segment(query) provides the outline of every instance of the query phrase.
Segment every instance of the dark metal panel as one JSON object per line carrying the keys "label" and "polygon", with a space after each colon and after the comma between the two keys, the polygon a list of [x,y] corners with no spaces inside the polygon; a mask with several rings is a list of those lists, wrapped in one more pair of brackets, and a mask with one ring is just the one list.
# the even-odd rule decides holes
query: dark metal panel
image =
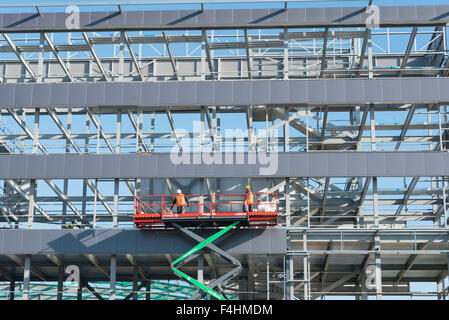
{"label": "dark metal panel", "polygon": [[308,101],[308,93],[307,82],[305,81],[288,81],[289,87],[290,98],[294,101],[298,101],[303,100]]}
{"label": "dark metal panel", "polygon": [[[87,101],[93,105],[98,106],[105,105],[106,85],[103,83],[96,83],[94,84],[84,84],[87,88]],[[114,83],[110,83],[109,82],[108,87],[115,85]]]}
{"label": "dark metal panel", "polygon": [[[386,79],[382,81],[382,91],[381,91],[384,97],[390,97],[388,98],[388,102],[393,103],[399,103],[404,100],[402,100],[402,81],[398,82],[397,82],[392,79]],[[413,89],[413,86],[409,86],[409,89]],[[408,95],[406,98],[409,99]]]}
{"label": "dark metal panel", "polygon": [[[4,176],[7,177],[17,177],[17,179],[23,179],[28,177],[27,171],[28,165],[28,156],[26,155],[12,155],[7,157],[10,157],[9,173],[5,173]],[[1,172],[2,171],[7,168],[0,168]]]}
{"label": "dark metal panel", "polygon": [[[320,177],[377,176],[381,177],[416,176],[426,177],[431,176],[444,176],[449,175],[449,168],[446,164],[449,160],[449,152],[429,152],[425,151],[401,152],[332,152],[308,153],[296,152],[262,155],[269,158],[271,162],[262,162],[260,153],[255,164],[248,163],[247,154],[244,162],[238,162],[241,154],[221,154],[222,163],[211,163],[205,159],[206,155],[194,154],[188,154],[187,163],[182,163],[171,159],[169,153],[161,153],[144,155],[106,154],[57,155],[12,155],[9,167],[0,167],[0,179],[6,178],[13,179],[58,179],[67,178],[71,179],[92,178],[178,178],[182,177],[191,178],[214,177],[256,177],[260,176],[283,177]],[[28,170],[28,166],[32,168],[41,168],[44,160],[46,170]],[[76,166],[71,165],[77,160],[84,164]],[[273,171],[268,170],[269,166]]]}
{"label": "dark metal panel", "polygon": [[403,11],[406,7],[405,6],[401,8],[401,16],[399,16],[399,8],[397,7],[389,7],[386,11],[385,8],[382,8],[380,12],[381,21],[399,21],[405,19],[409,20],[410,21],[406,15],[402,16],[402,9]]}
{"label": "dark metal panel", "polygon": [[[327,100],[334,100],[338,103],[343,103],[346,101],[345,82],[346,81],[341,81],[333,83],[327,82],[326,81],[327,87],[326,85],[326,90]],[[352,95],[352,91],[347,94]]]}
{"label": "dark metal panel", "polygon": [[[267,28],[289,26],[299,27],[348,26],[354,26],[365,27],[365,21],[368,16],[365,7],[352,7],[348,8],[289,8],[286,12],[282,9],[256,9],[206,10],[202,12],[198,10],[132,11],[125,11],[121,14],[117,12],[80,12],[80,31],[95,30],[141,29],[142,30],[175,28],[180,29],[219,28],[236,28],[240,27]],[[449,22],[448,12],[449,6],[442,5],[440,6],[386,6],[380,8],[380,24],[384,26],[405,25],[428,25],[445,24]],[[68,30],[66,22],[70,15],[64,12],[57,13],[46,13],[40,16],[32,13],[6,13],[0,14],[0,32],[19,32],[43,30],[53,30],[57,31]]]}
{"label": "dark metal panel", "polygon": [[[431,162],[424,160],[425,161],[424,166],[424,171],[425,169],[427,175],[432,176],[438,176],[440,172],[439,169],[442,169],[447,171],[447,161],[445,160],[444,153],[438,153],[436,154],[435,155],[435,160]],[[440,166],[435,166],[435,163],[440,163],[442,164],[442,168],[438,167]],[[405,171],[405,166],[403,166],[401,171]],[[405,158],[404,163],[406,160]]]}
{"label": "dark metal panel", "polygon": [[112,83],[106,87],[105,88],[105,105],[111,106],[118,105],[123,105],[123,103],[129,103],[123,99],[124,94],[123,93],[123,87],[124,83]]}
{"label": "dark metal panel", "polygon": [[[39,26],[57,26],[66,25],[64,24],[68,23],[68,25],[73,26],[72,24],[75,22],[72,15],[67,14],[65,15],[48,14],[46,13],[39,17]],[[85,13],[87,14],[80,15],[80,25],[89,25],[90,21],[89,18],[89,14]]]}
{"label": "dark metal panel", "polygon": [[447,14],[447,8],[442,8],[443,10],[442,9],[443,12],[440,12],[440,8],[439,8],[436,6],[420,6],[419,9],[418,14],[420,19],[427,20],[438,20],[437,17],[441,16],[445,10]]}
{"label": "dark metal panel", "polygon": [[[7,108],[33,108],[37,106],[44,106],[48,98],[48,88],[52,87],[51,92],[62,91],[57,97],[51,99],[51,107],[77,106],[84,107],[95,107],[105,105],[120,107],[132,107],[137,105],[153,107],[168,106],[236,105],[279,104],[296,105],[300,104],[319,105],[335,105],[381,103],[449,103],[448,78],[423,78],[417,79],[399,78],[397,79],[383,79],[365,80],[355,79],[311,80],[275,80],[245,81],[193,81],[185,82],[181,81],[165,82],[104,83],[76,84],[71,83],[57,84],[5,84],[0,86],[0,90],[5,93],[5,99],[0,102],[0,106]],[[64,100],[63,93],[68,93],[68,103]],[[11,92],[14,92],[15,101],[13,101]],[[33,88],[37,89],[33,95]]]}
{"label": "dark metal panel", "polygon": [[362,81],[353,81],[348,79],[344,81],[345,85],[345,90],[346,94],[345,96],[346,100],[348,103],[352,103],[355,101],[362,101],[365,97],[365,89],[364,82]]}
{"label": "dark metal panel", "polygon": [[[68,88],[68,99],[69,103],[73,106],[85,106],[87,102],[87,88],[85,84],[61,84],[61,86],[67,86]],[[90,85],[94,85],[96,84],[92,84]]]}
{"label": "dark metal panel", "polygon": [[216,10],[215,15],[214,25],[221,26],[232,24],[234,24],[233,12],[236,10],[220,10],[218,13]]}
{"label": "dark metal panel", "polygon": [[[440,96],[440,90],[439,83],[438,79],[434,78],[436,79],[428,79],[428,81],[421,82],[421,99],[424,101],[429,102],[429,97],[433,97]],[[408,85],[407,88],[408,90]]]}
{"label": "dark metal panel", "polygon": [[234,90],[236,90],[236,100],[237,100],[241,97],[240,92],[237,92],[237,90],[238,84],[234,89],[234,83],[236,82],[230,81],[225,81],[221,86],[220,84],[220,89],[216,91],[215,96],[218,102],[219,101],[223,101],[222,103],[227,105],[231,105],[235,103],[234,96]]}
{"label": "dark metal panel", "polygon": [[[352,159],[350,159],[350,154],[346,153],[342,153],[336,152],[333,157],[328,157],[328,163],[329,171],[332,175],[332,173],[338,173],[341,177],[341,175],[348,176],[353,174],[348,169],[348,165],[349,167],[351,162],[352,164]],[[310,165],[314,166],[314,163]]]}
{"label": "dark metal panel", "polygon": [[238,83],[234,83],[234,88],[233,92],[236,97],[238,97],[238,101],[243,104],[251,104],[252,101],[251,98],[253,90],[252,89],[251,81],[242,81]]}
{"label": "dark metal panel", "polygon": [[[101,170],[102,161],[98,161],[99,159],[96,155],[92,154],[85,154],[87,155],[83,155],[80,161],[83,161],[83,176],[87,178],[102,178],[101,174],[100,176]],[[114,176],[114,178],[117,174],[117,171]],[[115,155],[110,155],[113,156]]]}
{"label": "dark metal panel", "polygon": [[32,102],[33,94],[33,84],[15,84],[15,106],[18,107],[34,107]]}
{"label": "dark metal panel", "polygon": [[[413,153],[409,155],[408,155],[406,159],[405,160],[405,168],[406,172],[414,170],[421,172],[426,172],[426,162],[427,160],[423,153]],[[437,162],[433,164],[437,165]]]}
{"label": "dark metal panel", "polygon": [[185,100],[186,101],[196,101],[196,90],[192,90],[192,87],[190,83],[188,82],[184,82],[180,81],[178,87],[178,100],[181,101]]}
{"label": "dark metal panel", "polygon": [[[216,86],[220,87],[217,91],[221,89],[221,85],[214,81],[204,81],[202,82],[193,82],[192,84],[196,86],[196,101],[193,101],[189,103],[185,103],[188,105],[218,105],[216,104],[210,103],[211,101],[215,101],[215,96]],[[234,102],[234,104],[236,100],[235,98]]]}
{"label": "dark metal panel", "polygon": [[[116,167],[120,169],[119,170],[121,176],[139,176],[139,162],[138,160],[139,156],[135,154],[125,154],[122,156],[118,156],[116,157],[119,162],[119,166]],[[149,172],[147,171],[151,170],[152,165],[148,165],[144,167],[144,172]],[[130,163],[138,164],[136,165],[129,166],[129,162]]]}
{"label": "dark metal panel", "polygon": [[[314,166],[318,166],[322,169],[321,170],[323,176],[327,176],[329,173],[329,168],[332,164],[333,163],[328,163],[329,158],[325,157],[322,157],[320,152],[315,153],[314,151],[314,153],[310,153],[309,162],[309,170],[313,169],[310,167]],[[291,166],[302,166],[302,163],[297,163],[293,162]]]}
{"label": "dark metal panel", "polygon": [[47,161],[46,163],[47,158],[42,156],[36,156],[38,157],[34,157],[33,161],[29,162],[27,168],[27,176],[29,176],[33,175],[33,172],[45,172]]}
{"label": "dark metal panel", "polygon": [[160,81],[155,83],[142,83],[141,86],[142,87],[141,92],[142,96],[141,97],[141,105],[144,106],[158,106],[160,105],[159,86],[161,85]]}
{"label": "dark metal panel", "polygon": [[337,22],[340,18],[344,16],[344,8],[340,7],[335,7],[337,8],[326,8],[325,12],[326,16],[325,18],[329,21],[332,22]]}
{"label": "dark metal panel", "polygon": [[307,86],[308,84],[308,101],[300,101],[303,103],[318,104],[323,102],[323,100],[326,100],[327,94],[327,89],[328,87],[325,82],[321,80],[316,80],[318,81],[308,81]]}
{"label": "dark metal panel", "polygon": [[276,103],[290,103],[290,101],[289,86],[288,81],[274,81],[270,82],[270,90],[271,90],[270,94],[272,101],[276,101]]}
{"label": "dark metal panel", "polygon": [[[383,97],[384,97],[383,90],[383,81],[378,81],[377,79],[375,80],[362,80],[364,85],[364,94],[365,92],[364,98],[366,103],[376,103],[384,100]],[[357,81],[352,81],[355,82]]]}
{"label": "dark metal panel", "polygon": [[23,243],[23,230],[19,230],[17,229],[15,230],[2,230],[1,235],[2,233],[3,243],[1,247],[2,253],[7,254],[18,253],[16,254],[25,253],[21,250]]}
{"label": "dark metal panel", "polygon": [[142,93],[142,84],[140,83],[123,83],[123,104],[130,105],[134,105],[138,106],[142,103],[141,99]]}
{"label": "dark metal panel", "polygon": [[[157,176],[159,166],[158,164],[160,160],[159,158],[155,157],[150,161],[146,161],[145,158],[149,156],[147,155],[142,155],[137,157],[138,176],[143,176],[147,175],[152,176]],[[129,164],[124,163],[122,164],[121,162],[121,166],[128,166]]]}
{"label": "dark metal panel", "polygon": [[[441,100],[445,102],[448,101],[449,97],[449,92],[448,87],[449,89],[449,83],[448,78],[442,78],[447,81],[442,81],[438,83],[439,85],[440,90],[440,94],[439,96]],[[427,92],[426,94],[428,94]],[[448,14],[449,16],[449,13]]]}
{"label": "dark metal panel", "polygon": [[[155,25],[153,24],[160,25],[161,23],[161,21],[162,11],[158,10],[159,11],[144,11],[144,15],[143,24],[146,25]],[[126,22],[134,24],[133,22],[128,21]]]}
{"label": "dark metal panel", "polygon": [[271,101],[271,98],[270,93],[271,95],[270,84],[272,82],[266,81],[255,81],[251,83],[252,87],[252,100],[254,104],[265,104],[268,102],[266,101]]}
{"label": "dark metal panel", "polygon": [[[403,153],[397,154],[397,156],[396,157],[394,153],[392,157],[387,157],[390,159],[386,160],[387,156],[391,154],[392,153],[385,153],[381,152],[379,153],[373,153],[371,157],[370,155],[367,159],[367,167],[369,172],[372,173],[378,173],[383,172],[387,173],[387,169],[390,164],[394,161],[398,161],[398,158],[400,161],[402,156],[403,158]],[[381,176],[383,175],[374,174],[372,175],[366,175],[369,176]],[[413,172],[413,167],[412,170]]]}
{"label": "dark metal panel", "polygon": [[69,88],[67,85],[63,84],[51,84],[50,87],[50,95],[49,93],[50,99],[50,105],[68,106],[69,96]]}
{"label": "dark metal panel", "polygon": [[[9,173],[10,171],[10,164],[9,166],[10,160],[10,155],[0,154],[0,168],[2,168],[7,172]],[[4,178],[4,179],[8,179],[8,175],[7,174]]]}
{"label": "dark metal panel", "polygon": [[[124,154],[120,159],[117,155],[111,155],[103,159],[101,163],[101,176],[104,177],[108,177],[109,172],[113,171],[120,172],[121,174],[120,167],[121,162],[120,160],[121,158],[125,161],[129,159],[128,155]],[[135,161],[127,161],[130,163]]]}
{"label": "dark metal panel", "polygon": [[15,93],[16,85],[10,85],[8,86],[0,85],[0,96],[2,97],[0,100],[0,106],[14,106],[15,104]]}
{"label": "dark metal panel", "polygon": [[[420,84],[422,84],[417,79],[407,78],[409,79],[404,79],[404,80],[401,84],[400,101],[402,101],[405,99],[420,101],[422,100],[422,93],[423,89]],[[399,91],[398,93],[398,97],[399,95]]]}
{"label": "dark metal panel", "polygon": [[[407,160],[408,155],[405,155],[401,157],[398,157],[397,161],[392,162],[388,162],[386,170],[389,175],[394,176],[402,176],[400,175],[406,176],[407,169],[406,171],[405,166],[405,164]],[[434,165],[434,161],[430,162]]]}
{"label": "dark metal panel", "polygon": [[182,101],[183,101],[183,97],[182,96],[178,96],[178,86],[177,82],[165,82],[167,83],[162,83],[159,89],[160,104],[162,105],[166,105],[166,106],[178,104]]}
{"label": "dark metal panel", "polygon": [[[184,253],[193,247],[195,243],[178,231],[165,231],[117,229],[73,230],[60,230],[49,229],[45,230],[0,230],[0,237],[3,241],[0,247],[0,254],[98,254],[106,255],[111,254],[180,254]],[[270,229],[245,229],[232,231],[232,236],[223,239],[220,243],[221,248],[231,254],[282,254],[286,252],[286,233],[285,229],[268,228]],[[198,233],[203,237],[209,236],[214,232],[206,231]],[[260,243],[267,244],[261,247]]]}
{"label": "dark metal panel", "polygon": [[[131,25],[135,24],[138,25],[142,25],[144,22],[144,11],[135,11],[133,12],[124,12],[124,25]],[[108,23],[112,26],[115,21],[111,19]],[[115,15],[118,17],[121,15]]]}
{"label": "dark metal panel", "polygon": [[50,93],[51,85],[39,84],[33,84],[33,95],[32,99],[34,107],[48,107],[50,103]]}
{"label": "dark metal panel", "polygon": [[[45,174],[46,176],[50,176],[54,178],[63,178],[67,174],[72,174],[72,168],[67,167],[67,171],[65,171],[66,165],[66,156],[63,154],[50,154],[48,155],[38,155],[37,158],[45,158],[46,167]],[[28,158],[33,161],[36,157],[30,156],[32,155],[27,155]],[[30,166],[30,160],[29,163]]]}
{"label": "dark metal panel", "polygon": [[74,178],[81,178],[83,175],[83,166],[84,162],[82,161],[78,155],[72,154],[69,154],[65,155],[66,168],[70,168],[70,172],[73,174]]}

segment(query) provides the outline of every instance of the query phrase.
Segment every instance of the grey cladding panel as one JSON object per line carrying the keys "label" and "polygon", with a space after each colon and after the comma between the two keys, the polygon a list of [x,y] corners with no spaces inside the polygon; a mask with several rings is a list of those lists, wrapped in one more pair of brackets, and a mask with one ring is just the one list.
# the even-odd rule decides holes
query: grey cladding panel
{"label": "grey cladding panel", "polygon": [[141,105],[144,106],[160,106],[159,87],[161,85],[158,81],[157,83],[143,83],[141,84],[142,88],[141,95],[142,93],[141,100]]}
{"label": "grey cladding panel", "polygon": [[83,162],[83,176],[92,178],[95,177],[102,177],[101,172],[102,161],[98,161],[98,158],[93,155],[85,155],[82,160]]}
{"label": "grey cladding panel", "polygon": [[[123,254],[181,254],[190,249],[195,244],[179,232],[169,231],[149,231],[113,229],[79,230],[50,230],[0,230],[0,254]],[[220,247],[232,254],[281,254],[286,252],[286,231],[282,229],[248,230],[232,230],[232,236],[222,240]],[[209,233],[201,232],[203,238],[211,234]],[[266,246],[259,246],[260,242]]]}
{"label": "grey cladding panel", "polygon": [[[5,95],[5,99],[0,103],[5,108],[33,108],[37,106],[45,107],[51,93],[57,92],[56,96],[51,98],[50,106],[55,107],[75,106],[80,107],[95,107],[105,105],[120,107],[132,107],[137,105],[154,107],[169,106],[235,105],[280,104],[296,105],[300,104],[319,105],[336,105],[378,103],[449,103],[449,78],[422,78],[416,79],[398,78],[396,79],[385,79],[363,80],[358,79],[312,80],[268,80],[246,81],[184,81],[162,82],[106,83],[76,84],[72,83],[56,84],[8,84],[0,85],[0,89]],[[68,97],[68,101],[64,98],[64,94]],[[12,97],[12,91],[15,97],[13,101]]]}
{"label": "grey cladding panel", "polygon": [[[38,158],[45,157],[46,169],[45,173],[47,176],[51,176],[54,178],[60,178],[64,177],[66,164],[66,155],[52,154],[50,155],[44,155],[46,156],[41,155],[37,156],[40,157]],[[68,168],[68,171],[72,171],[72,168]],[[29,156],[27,157],[31,157],[33,156]],[[41,159],[38,160],[41,161]],[[73,174],[75,173],[70,173]]]}
{"label": "grey cladding panel", "polygon": [[123,104],[131,105],[135,105],[137,106],[141,105],[142,88],[142,84],[138,83],[139,84],[129,83],[123,83],[123,90],[122,88],[123,96]]}
{"label": "grey cladding panel", "polygon": [[54,105],[67,106],[68,104],[69,95],[68,86],[64,84],[51,84],[50,92],[49,97],[50,95],[50,105]]}
{"label": "grey cladding panel", "polygon": [[[224,81],[221,86],[220,84],[220,88],[215,94],[215,98],[220,101],[223,101],[223,104],[231,105],[234,104],[234,82],[232,81]],[[236,93],[238,98],[240,98],[240,94]],[[235,89],[237,90],[238,84]]]}
{"label": "grey cladding panel", "polygon": [[35,107],[36,106],[41,107],[45,107],[49,106],[50,102],[50,93],[51,85],[39,84],[33,84],[33,94],[32,101]]}
{"label": "grey cladding panel", "polygon": [[[444,176],[449,175],[449,152],[428,152],[424,151],[402,152],[336,152],[302,153],[294,152],[263,155],[265,159],[270,159],[268,163],[259,159],[255,164],[237,161],[241,154],[222,154],[222,165],[218,162],[204,161],[208,155],[190,154],[186,164],[171,160],[169,153],[159,153],[148,155],[111,154],[51,155],[18,155],[1,157],[10,157],[9,166],[0,166],[0,179],[60,179],[65,178],[72,179],[91,178],[171,178],[238,177],[245,178],[262,176],[283,177],[335,177],[364,176],[395,177],[402,176],[413,177]],[[43,168],[45,163],[46,170],[35,170],[31,168]]]}
{"label": "grey cladding panel", "polygon": [[[96,83],[92,84],[84,84],[87,88],[87,101],[88,101],[92,104],[98,106],[105,105],[106,86],[102,83]],[[110,83],[109,85],[108,83],[108,88],[117,84],[114,83]]]}
{"label": "grey cladding panel", "polygon": [[308,101],[304,101],[304,103],[308,103],[307,102],[311,104],[322,103],[325,99],[327,95],[327,87],[329,87],[325,84],[327,83],[322,80],[319,80],[315,81],[308,81]]}
{"label": "grey cladding panel", "polygon": [[[2,168],[6,171],[4,172],[10,172],[10,164],[9,166],[10,160],[10,155],[0,154],[0,168]],[[5,175],[5,179],[9,178],[9,176],[7,175]]]}
{"label": "grey cladding panel", "polygon": [[278,103],[288,103],[291,101],[289,91],[289,86],[288,81],[273,81],[271,82],[270,83],[270,95],[272,100],[277,102]]}
{"label": "grey cladding panel", "polygon": [[0,105],[3,106],[11,106],[15,105],[15,93],[16,85],[12,85],[8,86],[0,85],[0,96],[2,97],[0,100]]}
{"label": "grey cladding panel", "polygon": [[33,103],[32,101],[33,95],[33,84],[14,84],[15,88],[15,106],[27,107],[31,107]]}
{"label": "grey cladding panel", "polygon": [[87,102],[87,86],[84,84],[63,84],[69,88],[68,92],[68,96],[69,102],[72,106],[85,106]]}
{"label": "grey cladding panel", "polygon": [[[121,28],[130,29],[161,29],[165,28],[190,29],[221,27],[236,28],[244,26],[249,27],[275,27],[292,26],[296,27],[351,26],[365,27],[365,22],[368,16],[365,7],[332,8],[289,8],[286,12],[282,9],[258,9],[206,10],[202,12],[198,10],[133,11],[115,12],[80,12],[80,30],[116,30]],[[441,6],[386,6],[380,8],[380,24],[385,26],[404,25],[428,25],[445,24],[449,22],[448,12],[449,6],[443,5]],[[0,14],[0,32],[18,32],[33,31],[37,29],[54,30],[60,31],[67,30],[66,21],[69,15],[64,12],[56,13],[49,12],[40,16],[33,13],[20,14],[14,13],[8,13]]]}
{"label": "grey cladding panel", "polygon": [[[108,85],[105,89],[105,100],[104,104],[110,106],[118,105],[122,105],[125,101],[124,102],[123,95],[123,83],[111,83],[111,85]],[[92,93],[89,90],[88,94]],[[126,101],[127,104],[129,102],[127,101]],[[99,105],[102,103],[98,103]]]}
{"label": "grey cladding panel", "polygon": [[[28,156],[24,155],[25,156],[14,155],[12,156],[7,156],[10,158],[9,173],[5,173],[4,176],[8,177],[17,177],[18,179],[25,178],[29,176],[27,173],[28,160]],[[0,168],[0,170],[3,170],[7,168],[5,168]]]}
{"label": "grey cladding panel", "polygon": [[179,103],[183,100],[183,96],[178,96],[178,84],[175,82],[165,82],[160,85],[159,90],[160,104],[163,105],[179,105]]}

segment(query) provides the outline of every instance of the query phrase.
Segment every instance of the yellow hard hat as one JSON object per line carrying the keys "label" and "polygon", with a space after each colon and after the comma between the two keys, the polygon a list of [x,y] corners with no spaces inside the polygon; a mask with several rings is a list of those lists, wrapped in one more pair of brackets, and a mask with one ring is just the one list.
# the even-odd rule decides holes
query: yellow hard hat
{"label": "yellow hard hat", "polygon": [[247,184],[246,189],[250,189],[250,186],[248,185]]}

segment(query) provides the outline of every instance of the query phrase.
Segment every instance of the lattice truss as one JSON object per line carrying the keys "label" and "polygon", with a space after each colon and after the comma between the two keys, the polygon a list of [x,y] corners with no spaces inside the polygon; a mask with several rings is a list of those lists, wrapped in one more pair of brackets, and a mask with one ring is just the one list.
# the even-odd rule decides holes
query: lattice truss
{"label": "lattice truss", "polygon": [[[362,79],[415,77],[447,77],[449,73],[446,26],[383,27],[378,29],[346,27],[306,28],[262,28],[159,30],[123,30],[111,31],[3,33],[0,42],[0,80],[4,83],[56,83],[131,82],[296,79]],[[360,270],[331,267],[335,256],[323,254],[344,247],[344,234],[336,229],[382,228],[403,229],[418,227],[437,232],[447,226],[447,177],[348,177],[239,178],[101,179],[0,180],[0,224],[3,228],[60,227],[71,221],[84,228],[105,227],[132,228],[133,195],[172,194],[180,187],[185,194],[240,193],[248,182],[256,192],[268,193],[277,192],[279,196],[279,225],[292,229],[291,256],[272,262],[271,280],[278,298],[285,297],[286,276],[293,282],[296,275],[292,264],[305,268],[298,275],[305,282],[289,283],[288,297],[317,298],[337,289],[343,294],[359,289],[342,285],[350,280],[356,287],[361,281]],[[449,143],[447,106],[438,104],[398,104],[343,105],[224,105],[193,107],[189,106],[82,108],[75,106],[64,108],[0,108],[0,154],[118,154],[155,153],[175,151],[267,151],[271,152],[376,151],[447,151]],[[397,274],[387,277],[392,292],[409,292],[409,284],[400,290],[395,285],[416,279],[438,281],[448,276],[441,260],[436,261],[438,270],[428,276],[405,277],[405,273],[413,268],[418,255],[407,251]],[[355,248],[359,260],[352,262],[363,270],[377,258],[373,251],[382,240],[374,232],[364,246]],[[318,229],[315,241],[308,246],[301,228]],[[424,250],[431,240],[421,233],[422,242],[411,241],[412,250]],[[331,229],[331,236],[332,240],[320,238],[323,229]],[[266,284],[256,278],[256,286],[266,289]],[[305,254],[311,248],[318,251],[316,256]],[[324,269],[315,270],[313,264],[323,265]],[[404,237],[413,237],[413,233],[404,232]],[[257,263],[248,259],[246,267]]]}
{"label": "lattice truss", "polygon": [[[377,77],[445,76],[447,72],[445,28],[439,27],[366,29],[359,28],[195,30],[165,31],[78,32],[3,34],[0,66],[3,83],[19,82],[162,81],[261,79],[284,79]],[[374,138],[378,150],[445,150],[447,115],[445,106],[408,104],[340,107],[325,106],[313,107],[301,106],[285,108],[281,106],[206,106],[202,108],[175,108],[110,110],[73,108],[3,109],[1,113],[0,132],[3,153],[107,153],[162,152],[191,147],[191,151],[208,150],[287,150],[291,152],[330,150],[371,150],[373,120],[375,124]],[[372,179],[362,177],[307,179],[299,177],[288,181],[265,181],[261,192],[284,192],[289,189],[293,224],[331,225],[335,222],[359,223],[356,217],[364,207],[372,208]],[[140,181],[55,181],[37,181],[36,222],[60,222],[68,219],[91,220],[94,210],[99,221],[110,221],[115,212],[120,221],[130,221],[132,197]],[[410,221],[438,221],[442,214],[442,178],[406,178],[400,179],[379,178],[378,202],[384,224],[395,224]],[[2,204],[3,220],[11,223],[27,220],[30,181],[4,181]],[[183,184],[174,179],[165,183],[168,190]],[[243,128],[241,132],[225,135],[225,130]],[[83,194],[70,195],[70,189],[83,190]],[[191,128],[190,121],[198,121],[200,128]],[[368,54],[372,56],[373,67],[368,68]],[[194,181],[183,182],[190,186]],[[404,49],[399,42],[407,44]]]}

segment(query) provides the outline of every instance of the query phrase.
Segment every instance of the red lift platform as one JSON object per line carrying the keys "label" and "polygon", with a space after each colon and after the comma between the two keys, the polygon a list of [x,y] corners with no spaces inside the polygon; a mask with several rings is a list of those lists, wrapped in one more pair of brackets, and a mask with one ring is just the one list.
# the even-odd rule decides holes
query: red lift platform
{"label": "red lift platform", "polygon": [[238,221],[243,225],[254,226],[273,226],[277,225],[277,211],[278,199],[276,193],[254,193],[255,197],[255,201],[252,206],[252,211],[246,212],[244,205],[245,194],[233,194],[197,195],[185,195],[189,203],[183,214],[177,214],[177,208],[174,204],[172,211],[170,209],[176,196],[172,195],[134,196],[134,222],[137,228],[142,229],[163,229],[169,227],[170,223],[175,223],[185,226],[212,225],[227,225],[231,222]]}

